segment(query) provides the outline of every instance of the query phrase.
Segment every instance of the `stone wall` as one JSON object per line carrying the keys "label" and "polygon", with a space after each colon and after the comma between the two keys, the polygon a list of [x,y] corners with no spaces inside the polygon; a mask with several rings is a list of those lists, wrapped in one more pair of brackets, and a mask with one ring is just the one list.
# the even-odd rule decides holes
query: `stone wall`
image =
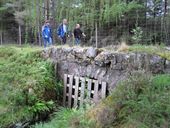
{"label": "stone wall", "polygon": [[93,48],[67,47],[53,47],[43,51],[42,56],[47,59],[50,58],[56,65],[57,63],[57,74],[62,80],[65,73],[70,74],[96,79],[107,82],[109,86],[109,90],[112,90],[118,82],[126,78],[127,72],[134,70],[145,70],[149,72],[151,72],[155,74],[162,73],[170,73],[170,61],[166,60],[166,59],[156,55],[152,55],[145,53],[123,53],[98,49]]}

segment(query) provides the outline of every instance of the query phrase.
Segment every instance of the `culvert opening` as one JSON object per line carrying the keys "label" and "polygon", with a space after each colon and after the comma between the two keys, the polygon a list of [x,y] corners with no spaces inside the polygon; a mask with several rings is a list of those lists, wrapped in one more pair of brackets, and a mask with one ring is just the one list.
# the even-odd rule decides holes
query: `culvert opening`
{"label": "culvert opening", "polygon": [[99,101],[107,96],[107,83],[105,82],[94,79],[90,79],[90,78],[76,76],[74,75],[64,74],[64,83],[63,100],[63,106],[71,108],[74,107],[81,107],[86,103],[98,103]]}

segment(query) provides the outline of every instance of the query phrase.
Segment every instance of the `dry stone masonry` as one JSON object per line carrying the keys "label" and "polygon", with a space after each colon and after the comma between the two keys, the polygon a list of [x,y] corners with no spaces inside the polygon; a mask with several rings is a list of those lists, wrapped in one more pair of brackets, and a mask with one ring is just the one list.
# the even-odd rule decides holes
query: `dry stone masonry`
{"label": "dry stone masonry", "polygon": [[109,87],[109,90],[111,90],[115,87],[117,83],[125,78],[126,78],[127,72],[129,72],[135,70],[145,70],[152,73],[156,74],[161,73],[170,73],[170,61],[166,60],[165,58],[161,58],[160,56],[148,54],[146,53],[132,53],[134,52],[123,53],[98,49],[90,47],[91,48],[71,47],[52,47],[42,52],[42,56],[46,59],[51,59],[57,66],[57,75],[62,79],[64,78],[64,74],[69,74],[96,79],[107,82]]}

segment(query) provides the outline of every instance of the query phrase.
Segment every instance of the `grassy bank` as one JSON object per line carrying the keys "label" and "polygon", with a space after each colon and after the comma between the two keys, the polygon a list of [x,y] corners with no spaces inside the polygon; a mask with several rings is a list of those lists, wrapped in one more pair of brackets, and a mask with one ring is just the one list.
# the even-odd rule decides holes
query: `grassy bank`
{"label": "grassy bank", "polygon": [[129,75],[128,79],[120,83],[110,96],[105,99],[99,104],[91,109],[84,110],[68,109],[63,109],[58,112],[53,120],[50,122],[43,124],[36,125],[35,128],[166,128],[170,127],[170,75],[168,74],[152,76],[144,72],[135,72]]}
{"label": "grassy bank", "polygon": [[104,50],[112,52],[126,52],[124,53],[131,52],[142,53],[146,53],[154,55],[157,55],[170,61],[170,49],[167,49],[164,45],[160,46],[162,45],[143,45],[139,44],[131,45],[127,45],[124,43],[121,44],[117,46],[111,47],[113,46],[102,48],[100,49],[103,50]]}
{"label": "grassy bank", "polygon": [[[110,95],[99,104],[95,106],[90,106],[86,105],[86,108],[74,109],[62,108],[58,108],[56,113],[52,116],[51,121],[44,123],[40,123],[34,126],[36,128],[166,128],[170,127],[170,74],[157,75],[153,76],[152,75],[142,71],[134,71],[136,72],[131,72],[126,80],[121,82]],[[54,107],[55,100],[59,95],[62,85],[56,82],[54,77],[53,66],[51,62],[41,58],[41,48],[24,47],[20,48],[9,46],[0,47],[0,118],[0,128],[8,127],[12,124],[32,119],[38,119],[43,113],[50,112]],[[169,51],[161,52],[164,48],[152,46],[147,47],[136,45],[128,48],[129,51],[136,52],[145,52],[153,54],[161,55],[169,60]]]}
{"label": "grassy bank", "polygon": [[37,118],[38,114],[45,111],[50,111],[54,106],[54,101],[56,97],[56,89],[58,85],[55,80],[53,70],[53,66],[51,62],[46,60],[42,59],[40,54],[42,49],[37,47],[31,48],[33,47],[24,47],[20,48],[11,46],[1,46],[0,49],[0,106],[0,128],[7,127],[14,123],[29,120],[33,118]]}
{"label": "grassy bank", "polygon": [[151,46],[141,45],[133,45],[129,47],[128,50],[128,51],[137,52],[145,52],[150,54],[154,54],[162,57],[163,58],[167,58],[165,59],[170,60],[170,50],[168,50],[164,47],[166,46],[155,46],[149,45]]}

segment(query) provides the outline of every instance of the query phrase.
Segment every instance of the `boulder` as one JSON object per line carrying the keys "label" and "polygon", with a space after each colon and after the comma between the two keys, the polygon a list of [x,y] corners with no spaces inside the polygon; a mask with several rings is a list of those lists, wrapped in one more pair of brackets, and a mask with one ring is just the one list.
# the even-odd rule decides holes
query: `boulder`
{"label": "boulder", "polygon": [[88,48],[76,47],[57,48],[53,47],[42,52],[42,56],[46,59],[51,59],[53,63],[57,62],[58,66],[57,72],[58,76],[58,77],[63,79],[64,75],[64,74],[68,74],[77,75],[81,77],[86,77],[94,79],[98,79],[98,80],[107,82],[109,87],[110,92],[113,89],[119,81],[121,81],[126,78],[128,72],[132,72],[134,70],[144,70],[155,74],[162,73],[170,73],[170,61],[157,55],[153,55],[145,53],[140,52],[131,53],[133,52],[127,53],[121,53],[112,51],[112,52],[104,50],[97,49],[92,47]]}
{"label": "boulder", "polygon": [[86,52],[86,56],[89,58],[95,58],[97,55],[97,49],[92,47],[91,47],[89,48],[88,48]]}

